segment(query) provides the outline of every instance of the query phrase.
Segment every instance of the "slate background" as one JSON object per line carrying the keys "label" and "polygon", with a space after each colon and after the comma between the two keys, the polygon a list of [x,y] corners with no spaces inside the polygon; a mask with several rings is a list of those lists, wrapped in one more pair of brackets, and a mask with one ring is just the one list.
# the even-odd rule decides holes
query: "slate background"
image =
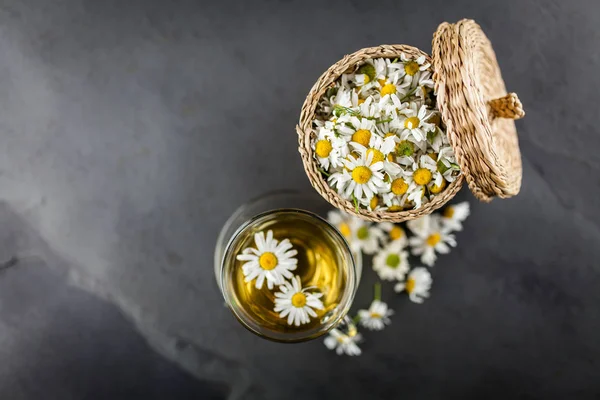
{"label": "slate background", "polygon": [[[18,265],[0,272],[0,398],[13,399],[222,399],[411,398],[586,399],[599,398],[600,216],[600,158],[597,122],[600,55],[600,4],[596,1],[295,1],[150,1],[4,0],[0,4],[0,261],[16,257]],[[459,247],[436,264],[432,299],[418,306],[384,288],[384,298],[396,312],[392,326],[378,334],[367,333],[361,358],[338,358],[318,341],[291,346],[262,341],[243,330],[224,307],[212,276],[212,254],[218,229],[241,202],[270,190],[288,188],[311,191],[297,154],[294,128],[304,96],[321,72],[344,55],[359,48],[384,43],[408,43],[429,52],[432,33],[441,21],[456,21],[463,17],[476,18],[493,42],[509,89],[519,93],[528,115],[518,123],[524,168],[523,189],[517,198],[480,205],[465,188],[459,198],[472,201],[472,216],[458,237]],[[366,272],[356,305],[368,305],[373,275]]]}

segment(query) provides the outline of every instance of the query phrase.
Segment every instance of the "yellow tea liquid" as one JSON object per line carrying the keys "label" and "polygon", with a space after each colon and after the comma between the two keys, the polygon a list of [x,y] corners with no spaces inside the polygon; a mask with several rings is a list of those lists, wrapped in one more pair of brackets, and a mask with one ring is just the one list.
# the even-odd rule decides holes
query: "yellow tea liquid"
{"label": "yellow tea liquid", "polygon": [[[225,267],[226,278],[223,289],[229,293],[232,302],[239,310],[244,320],[249,320],[253,330],[260,330],[265,336],[279,336],[292,333],[301,334],[319,330],[320,326],[340,312],[338,305],[348,296],[349,274],[353,267],[351,257],[343,239],[330,225],[310,214],[293,210],[273,212],[258,218],[243,229],[230,246]],[[291,273],[300,277],[303,288],[314,287],[310,292],[321,292],[324,309],[316,311],[318,318],[311,317],[311,321],[298,327],[287,324],[287,318],[281,318],[274,310],[274,294],[279,291],[277,286],[269,290],[265,281],[261,289],[256,289],[254,280],[246,283],[242,268],[245,261],[239,261],[234,257],[248,247],[255,247],[254,234],[262,231],[266,234],[268,230],[273,231],[274,238],[280,242],[287,238],[298,253],[295,257],[298,261],[296,270]]]}

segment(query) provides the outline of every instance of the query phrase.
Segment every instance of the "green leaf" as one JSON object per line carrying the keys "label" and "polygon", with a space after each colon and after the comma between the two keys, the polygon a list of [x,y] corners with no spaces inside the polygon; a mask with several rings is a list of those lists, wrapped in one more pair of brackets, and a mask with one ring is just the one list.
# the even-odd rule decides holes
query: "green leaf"
{"label": "green leaf", "polygon": [[372,65],[367,63],[367,64],[362,65],[357,71],[358,74],[364,74],[368,76],[370,80],[370,81],[374,81],[376,76],[376,74],[375,67]]}

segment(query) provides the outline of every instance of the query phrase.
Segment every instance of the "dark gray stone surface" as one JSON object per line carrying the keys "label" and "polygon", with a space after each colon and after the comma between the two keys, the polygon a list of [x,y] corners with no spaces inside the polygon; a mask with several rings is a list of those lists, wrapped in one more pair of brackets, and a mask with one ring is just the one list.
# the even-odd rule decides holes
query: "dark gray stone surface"
{"label": "dark gray stone surface", "polygon": [[[0,274],[0,323],[2,327],[0,387],[1,398],[133,398],[365,398],[595,398],[599,396],[600,216],[598,211],[600,159],[597,115],[600,58],[600,2],[529,1],[230,2],[23,0],[0,2],[0,197],[3,209],[2,226],[24,240],[2,242],[3,255],[37,259]],[[268,190],[286,188],[311,191],[297,154],[294,127],[303,98],[320,73],[346,53],[380,43],[407,43],[429,52],[431,36],[439,22],[476,18],[493,42],[509,89],[519,92],[528,116],[518,123],[524,166],[523,192],[514,199],[480,205],[465,189],[459,197],[473,201],[473,214],[458,237],[459,247],[435,266],[432,298],[418,307],[400,296],[383,295],[396,312],[392,326],[379,334],[367,334],[362,358],[346,359],[327,352],[320,341],[289,346],[264,341],[243,330],[224,307],[212,275],[212,253],[219,227],[239,204]],[[145,342],[196,377],[196,381],[150,353]],[[367,305],[373,276],[367,272],[356,304]],[[122,313],[78,290],[65,287],[71,282],[113,303]],[[131,391],[100,387],[102,381]]]}

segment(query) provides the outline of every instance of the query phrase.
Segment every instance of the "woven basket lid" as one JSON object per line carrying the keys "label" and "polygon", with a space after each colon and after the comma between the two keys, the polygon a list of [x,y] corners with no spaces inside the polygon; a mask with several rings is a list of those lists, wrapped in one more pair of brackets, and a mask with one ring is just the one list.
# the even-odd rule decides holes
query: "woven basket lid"
{"label": "woven basket lid", "polygon": [[462,20],[455,24],[442,23],[435,32],[432,44],[432,56],[435,73],[434,79],[438,105],[447,128],[448,137],[455,151],[456,158],[471,190],[478,199],[488,201],[495,197],[506,198],[516,195],[520,189],[522,174],[522,168],[516,128],[513,120],[524,116],[523,108],[516,94],[506,92],[505,86],[496,57],[490,42],[477,23],[471,20]]}

